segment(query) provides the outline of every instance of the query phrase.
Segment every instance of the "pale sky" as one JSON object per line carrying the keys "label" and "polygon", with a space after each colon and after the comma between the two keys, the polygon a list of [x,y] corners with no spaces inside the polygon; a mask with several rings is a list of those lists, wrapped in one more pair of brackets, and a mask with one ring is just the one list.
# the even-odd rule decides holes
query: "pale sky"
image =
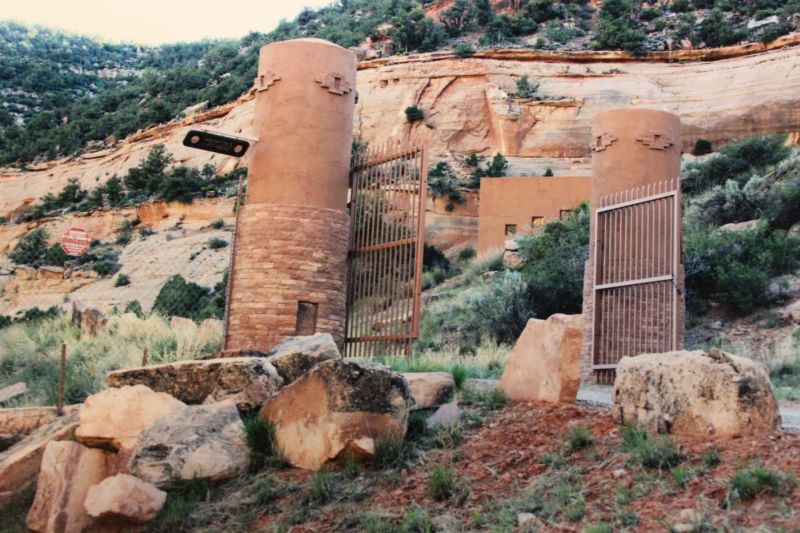
{"label": "pale sky", "polygon": [[39,25],[81,35],[99,38],[104,41],[157,45],[168,43],[195,41],[205,38],[239,38],[251,31],[267,32],[273,29],[283,17],[291,20],[305,7],[315,8],[330,4],[332,0],[131,0],[0,0],[0,20],[11,20],[29,25]]}

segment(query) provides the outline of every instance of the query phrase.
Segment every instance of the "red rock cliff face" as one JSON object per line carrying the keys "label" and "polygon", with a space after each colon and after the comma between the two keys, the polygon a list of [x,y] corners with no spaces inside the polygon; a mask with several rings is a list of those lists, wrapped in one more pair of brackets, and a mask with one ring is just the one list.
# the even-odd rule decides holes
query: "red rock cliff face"
{"label": "red rock cliff face", "polygon": [[[798,139],[800,128],[800,35],[777,40],[769,49],[759,44],[711,50],[652,54],[648,59],[635,59],[618,52],[557,54],[523,50],[486,50],[469,59],[458,59],[448,52],[386,58],[361,64],[358,79],[359,102],[354,127],[364,140],[374,144],[424,128],[429,135],[432,161],[456,154],[499,152],[511,157],[587,158],[591,123],[596,114],[613,108],[630,107],[662,109],[679,115],[683,121],[685,149],[702,137],[718,146],[753,134],[790,132],[790,138]],[[223,173],[248,163],[187,148],[180,143],[188,128],[200,126],[252,136],[253,99],[248,97],[183,121],[176,121],[135,134],[111,150],[88,153],[72,160],[54,161],[35,171],[0,170],[0,216],[7,216],[39,199],[43,194],[61,190],[70,178],[77,178],[85,188],[92,188],[115,174],[121,175],[141,161],[155,144],[165,144],[178,163],[198,167],[211,162]],[[516,80],[525,74],[538,88],[539,99],[520,100],[509,97],[516,89]],[[427,114],[423,123],[408,125],[403,109],[416,103]],[[557,162],[547,165],[559,169]]]}
{"label": "red rock cliff face", "polygon": [[[789,47],[714,61],[670,62],[693,58],[698,54],[660,54],[650,61],[632,61],[617,53],[575,54],[570,62],[557,55],[522,51],[489,52],[480,58],[458,59],[437,53],[365,64],[359,78],[359,101],[357,131],[369,142],[382,142],[389,137],[408,134],[412,128],[430,128],[433,159],[457,154],[502,152],[505,156],[582,158],[589,154],[590,125],[596,114],[615,108],[633,107],[659,109],[678,114],[683,121],[685,149],[701,137],[709,140],[716,146],[754,134],[795,132],[800,128],[800,70],[797,66],[798,48]],[[536,99],[523,100],[510,97],[516,90],[516,80],[523,75],[539,86]],[[425,123],[407,124],[403,109],[415,104],[425,111]],[[725,57],[747,52],[751,47],[710,54]]]}

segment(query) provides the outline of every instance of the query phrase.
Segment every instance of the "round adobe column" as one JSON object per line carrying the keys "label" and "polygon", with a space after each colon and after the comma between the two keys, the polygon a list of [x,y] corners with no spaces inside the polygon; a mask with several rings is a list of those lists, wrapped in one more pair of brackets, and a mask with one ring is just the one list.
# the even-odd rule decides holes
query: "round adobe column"
{"label": "round adobe column", "polygon": [[[680,117],[667,112],[644,109],[619,109],[597,115],[593,121],[592,140],[591,241],[584,282],[584,311],[587,315],[587,331],[581,358],[581,377],[584,382],[594,381],[607,382],[613,378],[613,369],[593,371],[594,311],[596,209],[601,207],[658,195],[680,189],[681,150],[682,146]],[[682,231],[679,223],[673,239],[671,232],[672,212],[665,207],[649,208],[652,203],[613,212],[612,221],[616,230],[607,229],[609,254],[623,254],[601,265],[598,282],[604,284],[652,278],[666,273],[667,254],[672,252],[677,241],[678,265],[673,280],[680,294],[676,311],[667,312],[665,295],[671,282],[661,282],[658,289],[640,291],[635,288],[611,289],[610,294],[605,328],[599,332],[609,352],[624,351],[624,347],[639,346],[640,340],[671,334],[678,329],[676,350],[680,348],[683,328],[683,274],[681,252]],[[678,216],[680,216],[680,193],[676,198]],[[651,351],[665,351],[654,347]]]}
{"label": "round adobe column", "polygon": [[591,204],[593,210],[598,206],[601,198],[606,195],[677,178],[680,174],[681,156],[681,124],[678,116],[663,111],[644,109],[618,109],[599,114],[594,118],[592,133],[592,181]]}
{"label": "round adobe column", "polygon": [[258,75],[255,81],[256,96],[254,127],[259,142],[253,147],[248,171],[248,188],[245,202],[239,215],[237,240],[231,276],[231,288],[226,328],[225,350],[253,349],[267,351],[287,336],[330,332],[341,348],[344,342],[346,266],[349,224],[347,198],[353,118],[355,102],[356,58],[351,52],[330,42],[317,39],[300,39],[269,44],[260,49]]}

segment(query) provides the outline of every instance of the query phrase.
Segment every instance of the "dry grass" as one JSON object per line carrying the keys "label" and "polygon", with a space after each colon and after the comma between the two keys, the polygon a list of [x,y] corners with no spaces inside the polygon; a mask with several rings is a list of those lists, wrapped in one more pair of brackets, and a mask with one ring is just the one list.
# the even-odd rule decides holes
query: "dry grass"
{"label": "dry grass", "polygon": [[505,345],[499,345],[490,340],[484,342],[479,346],[474,355],[461,355],[457,346],[447,345],[443,350],[425,350],[411,357],[400,356],[375,358],[376,361],[389,366],[398,371],[407,372],[441,371],[446,372],[463,372],[468,378],[499,378],[511,352],[511,348]]}
{"label": "dry grass", "polygon": [[105,387],[106,372],[141,365],[144,349],[148,350],[150,363],[154,364],[194,358],[201,354],[219,350],[222,343],[222,329],[219,321],[208,321],[198,326],[190,325],[171,327],[168,320],[158,315],[152,315],[139,318],[132,314],[110,316],[106,329],[95,337],[81,336],[66,315],[25,324],[16,324],[0,330],[0,387],[20,381],[28,384],[29,392],[16,405],[54,405],[58,378],[61,344],[65,342],[67,349],[67,369],[66,400],[70,403],[80,402],[88,395]]}

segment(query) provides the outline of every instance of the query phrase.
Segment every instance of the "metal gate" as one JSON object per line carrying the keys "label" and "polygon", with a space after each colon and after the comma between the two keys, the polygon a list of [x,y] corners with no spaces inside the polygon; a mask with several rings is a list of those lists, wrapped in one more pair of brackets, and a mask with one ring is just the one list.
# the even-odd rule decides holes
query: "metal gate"
{"label": "metal gate", "polygon": [[425,151],[422,142],[393,142],[354,157],[351,172],[351,191],[350,204],[351,224],[348,266],[347,309],[345,356],[352,357],[410,354],[419,330],[420,304],[427,166]]}
{"label": "metal gate", "polygon": [[594,248],[593,339],[593,370],[598,373],[598,378],[612,376],[618,362],[624,356],[670,351],[678,348],[681,331],[678,280],[681,258],[681,199],[679,178],[603,197],[595,214]]}

